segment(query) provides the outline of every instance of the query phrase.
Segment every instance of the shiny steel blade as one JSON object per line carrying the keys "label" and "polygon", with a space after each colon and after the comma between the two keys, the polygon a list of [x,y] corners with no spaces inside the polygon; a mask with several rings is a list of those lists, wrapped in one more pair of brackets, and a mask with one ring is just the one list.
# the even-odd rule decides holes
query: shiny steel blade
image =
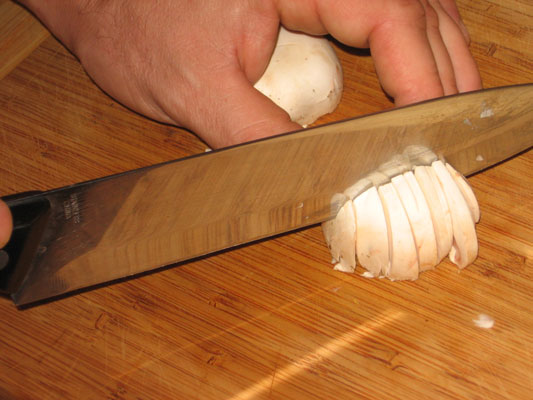
{"label": "shiny steel blade", "polygon": [[32,229],[15,267],[19,271],[10,282],[10,293],[16,305],[26,304],[89,286],[121,278],[324,221],[334,216],[342,203],[336,196],[379,165],[412,145],[425,146],[446,159],[464,174],[474,173],[533,146],[533,85],[522,85],[453,96],[258,141],[52,191],[9,203],[13,211],[29,202],[35,205]]}

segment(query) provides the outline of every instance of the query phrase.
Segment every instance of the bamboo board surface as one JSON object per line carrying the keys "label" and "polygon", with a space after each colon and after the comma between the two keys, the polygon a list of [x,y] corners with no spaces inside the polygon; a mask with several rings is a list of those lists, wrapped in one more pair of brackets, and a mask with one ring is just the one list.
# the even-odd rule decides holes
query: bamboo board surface
{"label": "bamboo board surface", "polygon": [[[477,229],[481,249],[477,261],[461,273],[447,261],[415,282],[372,280],[333,271],[319,226],[201,259],[190,263],[25,310],[17,310],[9,300],[0,297],[0,399],[429,399],[533,399],[533,152],[529,152],[471,178],[483,214]],[[48,34],[43,42],[14,61],[0,83],[0,196],[26,190],[45,190],[202,152],[206,146],[186,131],[156,123],[134,114],[107,97],[89,80],[75,58]],[[528,0],[460,0],[459,5],[473,40],[471,45],[486,87],[533,82],[533,4]],[[320,123],[390,108],[391,104],[381,90],[368,55],[338,47],[345,73],[345,92],[340,107]],[[479,329],[472,321],[484,312],[496,321],[492,329]],[[0,63],[13,54],[0,27]],[[44,33],[40,31],[26,43],[38,43]],[[28,24],[38,26],[31,16],[23,14]],[[13,6],[10,2],[0,1],[0,8]]]}
{"label": "bamboo board surface", "polygon": [[21,6],[9,0],[0,0],[0,80],[10,72],[50,35],[44,26]]}

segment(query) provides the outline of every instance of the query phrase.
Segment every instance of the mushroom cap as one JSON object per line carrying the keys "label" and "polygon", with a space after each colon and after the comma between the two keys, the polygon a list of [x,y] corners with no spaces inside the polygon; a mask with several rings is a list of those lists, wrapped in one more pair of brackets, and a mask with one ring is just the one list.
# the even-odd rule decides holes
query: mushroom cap
{"label": "mushroom cap", "polygon": [[453,243],[449,255],[450,260],[460,268],[464,268],[476,259],[478,251],[478,244],[474,221],[471,212],[465,199],[453,177],[442,161],[438,160],[432,164],[432,168],[435,172],[446,197],[451,214],[453,233]]}
{"label": "mushroom cap", "polygon": [[354,199],[353,201],[356,219],[356,242],[357,258],[360,264],[370,273],[374,276],[388,275],[390,269],[389,250],[387,224],[383,207],[376,187],[371,187]]}
{"label": "mushroom cap", "polygon": [[262,77],[255,83],[254,87],[273,101],[290,115],[291,120],[303,126],[310,124],[323,115],[332,112],[337,106],[341,99],[343,87],[343,77],[341,65],[332,46],[326,38],[289,31],[281,26],[277,43],[268,66]]}
{"label": "mushroom cap", "polygon": [[379,187],[378,190],[384,209],[388,228],[390,268],[388,277],[393,280],[414,280],[418,278],[419,270],[418,256],[415,242],[407,214],[403,206],[399,196],[392,183],[388,183]]}

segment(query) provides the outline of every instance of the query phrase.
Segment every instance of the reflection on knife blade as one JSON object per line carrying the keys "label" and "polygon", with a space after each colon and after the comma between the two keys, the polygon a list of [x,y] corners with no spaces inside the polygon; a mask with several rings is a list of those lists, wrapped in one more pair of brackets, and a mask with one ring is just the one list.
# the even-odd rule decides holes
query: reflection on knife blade
{"label": "reflection on knife blade", "polygon": [[[16,232],[8,245],[9,265],[0,272],[0,287],[20,306],[90,286],[133,275],[245,243],[323,222],[334,217],[345,202],[339,198],[332,204],[333,197],[410,145],[426,146],[466,175],[479,171],[533,146],[533,85],[521,85],[458,95],[278,136],[43,193],[8,201],[16,220]],[[491,117],[482,112],[489,108],[493,111]]]}

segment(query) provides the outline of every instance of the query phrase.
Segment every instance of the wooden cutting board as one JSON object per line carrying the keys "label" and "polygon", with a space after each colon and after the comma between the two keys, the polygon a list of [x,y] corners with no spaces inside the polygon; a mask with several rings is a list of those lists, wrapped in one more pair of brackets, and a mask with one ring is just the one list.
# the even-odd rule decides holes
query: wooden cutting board
{"label": "wooden cutting board", "polygon": [[[481,254],[475,263],[460,273],[447,261],[415,282],[373,280],[333,271],[320,227],[314,227],[116,284],[29,309],[18,311],[8,299],[0,298],[0,398],[5,399],[411,399],[532,399],[533,391],[533,152],[529,152],[469,179],[483,211],[478,230]],[[48,189],[202,152],[207,147],[190,133],[139,117],[107,97],[88,79],[78,62],[25,11],[6,0],[0,3],[0,195],[34,189]],[[528,0],[462,0],[458,3],[473,40],[471,45],[486,87],[533,82],[533,3]],[[344,66],[346,91],[339,109],[319,123],[386,109],[392,106],[381,90],[368,54],[339,47],[338,52]],[[482,313],[494,319],[493,329],[481,329],[472,322]]]}

